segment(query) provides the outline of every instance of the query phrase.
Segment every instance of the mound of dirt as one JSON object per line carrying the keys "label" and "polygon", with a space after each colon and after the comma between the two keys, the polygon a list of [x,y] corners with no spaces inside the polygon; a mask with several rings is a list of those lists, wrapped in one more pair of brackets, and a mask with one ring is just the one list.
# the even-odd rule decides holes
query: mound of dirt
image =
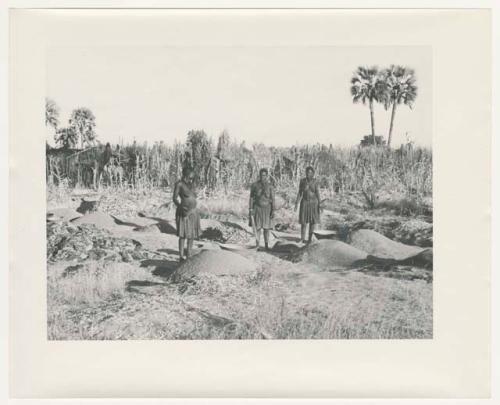
{"label": "mound of dirt", "polygon": [[422,252],[423,249],[417,246],[411,246],[396,242],[373,230],[367,229],[361,229],[350,233],[350,244],[359,249],[379,258],[384,258],[400,260],[406,259],[414,256]]}
{"label": "mound of dirt", "polygon": [[367,253],[341,241],[335,240],[322,240],[307,246],[289,257],[293,261],[301,261],[307,263],[314,264],[323,268],[333,269],[342,268],[348,268],[356,265],[367,257]]}
{"label": "mound of dirt", "polygon": [[258,266],[248,259],[238,254],[223,250],[204,250],[181,264],[176,270],[172,276],[172,281],[176,282],[185,279],[189,279],[201,275],[216,275],[220,276],[233,275],[239,275],[256,271]]}
{"label": "mound of dirt", "polygon": [[96,226],[97,228],[110,230],[114,229],[118,226],[113,217],[108,214],[103,212],[97,211],[98,212],[93,212],[78,218],[72,221],[71,220],[72,224],[79,226],[79,225],[88,224]]}
{"label": "mound of dirt", "polygon": [[82,214],[81,214],[75,210],[70,208],[57,208],[55,209],[49,210],[47,213],[47,219],[51,221],[65,221],[67,222],[73,220],[82,216]]}
{"label": "mound of dirt", "polygon": [[52,223],[47,226],[47,260],[53,262],[64,260],[66,261],[75,260],[79,261],[90,260],[106,260],[130,262],[130,261],[147,259],[156,257],[157,255],[142,248],[141,244],[130,239],[113,237],[111,233],[104,229],[100,229],[91,224],[84,224],[77,226],[70,223],[58,222],[60,223]]}

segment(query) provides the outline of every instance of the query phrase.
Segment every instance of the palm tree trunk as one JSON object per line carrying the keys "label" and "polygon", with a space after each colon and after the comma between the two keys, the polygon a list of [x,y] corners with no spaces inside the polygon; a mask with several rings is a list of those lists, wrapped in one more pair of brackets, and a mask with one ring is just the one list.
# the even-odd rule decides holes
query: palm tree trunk
{"label": "palm tree trunk", "polygon": [[388,141],[387,145],[389,148],[391,144],[393,127],[394,120],[396,109],[396,102],[394,102],[393,105],[391,116],[389,132],[388,137]]}
{"label": "palm tree trunk", "polygon": [[371,121],[371,127],[372,135],[373,145],[375,145],[375,130],[374,117],[373,104],[373,100],[370,100],[369,104]]}

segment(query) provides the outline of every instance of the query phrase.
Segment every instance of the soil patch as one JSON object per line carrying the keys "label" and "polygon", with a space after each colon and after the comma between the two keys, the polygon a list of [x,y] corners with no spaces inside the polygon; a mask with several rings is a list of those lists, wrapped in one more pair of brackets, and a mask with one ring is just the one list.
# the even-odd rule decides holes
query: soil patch
{"label": "soil patch", "polygon": [[75,210],[70,208],[58,208],[50,210],[47,213],[47,219],[51,221],[69,221],[73,220],[82,216],[82,214],[81,214]]}
{"label": "soil patch", "polygon": [[145,216],[127,217],[119,217],[113,216],[113,218],[117,224],[122,225],[130,226],[135,228],[144,227],[145,227],[156,224],[159,222],[157,219],[144,217]]}
{"label": "soil patch", "polygon": [[106,229],[110,230],[114,229],[118,226],[113,217],[106,213],[97,211],[99,212],[93,212],[78,218],[72,221],[71,220],[72,224],[77,225],[89,224],[101,229]]}

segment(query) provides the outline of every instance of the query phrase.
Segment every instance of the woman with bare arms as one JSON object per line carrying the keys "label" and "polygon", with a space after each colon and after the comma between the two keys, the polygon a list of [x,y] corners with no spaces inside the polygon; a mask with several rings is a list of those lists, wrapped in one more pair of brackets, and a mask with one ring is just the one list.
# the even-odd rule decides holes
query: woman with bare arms
{"label": "woman with bare arms", "polygon": [[314,177],[314,168],[310,166],[306,168],[306,177],[300,180],[299,189],[295,206],[296,211],[300,202],[299,220],[301,227],[301,242],[305,243],[306,228],[309,224],[309,232],[308,243],[311,243],[315,227],[315,225],[320,223],[320,196],[318,183]]}
{"label": "woman with bare arms", "polygon": [[[201,232],[199,211],[198,213],[197,207],[196,193],[194,185],[194,171],[189,167],[185,167],[182,172],[182,179],[175,184],[173,196],[173,201],[176,206],[176,223],[177,235],[179,238],[179,256],[181,261],[190,257],[192,252],[193,240],[198,239]],[[187,243],[186,257],[184,257],[184,249],[186,239]]]}
{"label": "woman with bare arms", "polygon": [[268,170],[264,168],[259,171],[259,180],[252,184],[250,193],[249,206],[249,212],[250,224],[254,227],[257,249],[259,249],[261,231],[263,228],[264,234],[265,249],[269,251],[269,233],[273,226],[273,222],[275,206],[275,191],[268,179]]}

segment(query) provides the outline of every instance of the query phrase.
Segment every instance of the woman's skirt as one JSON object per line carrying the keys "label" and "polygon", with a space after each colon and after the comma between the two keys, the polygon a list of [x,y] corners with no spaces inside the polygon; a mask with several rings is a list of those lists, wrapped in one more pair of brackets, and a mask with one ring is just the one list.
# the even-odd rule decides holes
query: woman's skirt
{"label": "woman's skirt", "polygon": [[180,207],[178,207],[176,211],[176,224],[177,236],[181,238],[194,239],[198,239],[201,233],[200,216],[198,210],[194,209],[190,210],[187,214],[183,215]]}
{"label": "woman's skirt", "polygon": [[299,218],[299,223],[303,225],[306,224],[316,224],[320,223],[320,215],[318,203],[319,202],[315,199],[311,200],[302,200],[300,205]]}
{"label": "woman's skirt", "polygon": [[254,216],[255,224],[257,230],[262,229],[273,229],[273,222],[271,218],[271,204],[266,206],[255,206],[254,212]]}

